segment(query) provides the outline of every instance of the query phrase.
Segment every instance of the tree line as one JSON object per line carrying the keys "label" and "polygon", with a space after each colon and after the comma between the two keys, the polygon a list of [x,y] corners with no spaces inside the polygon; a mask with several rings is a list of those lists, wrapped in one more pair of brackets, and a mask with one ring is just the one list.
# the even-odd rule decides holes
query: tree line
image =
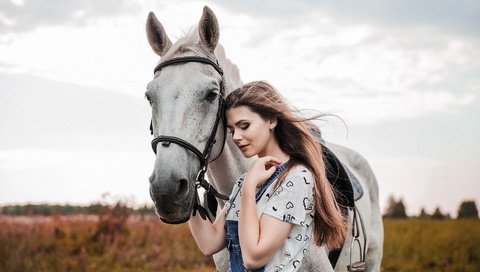
{"label": "tree line", "polygon": [[[95,215],[102,214],[112,208],[112,205],[97,203],[93,203],[85,206],[65,204],[67,205],[51,204],[33,204],[0,206],[0,215],[52,215],[56,214],[61,215],[67,215],[80,214]],[[387,201],[387,206],[383,218],[407,218],[406,209],[403,199],[397,199],[393,196],[390,196]],[[478,210],[475,201],[471,200],[466,200],[462,202],[457,210],[457,214],[456,218],[478,218]],[[141,214],[139,215],[155,214],[153,206],[145,204],[143,206],[136,208],[129,207],[120,201],[116,205],[125,206],[129,214]],[[443,219],[451,219],[450,214],[446,213],[442,213],[440,207],[436,207],[435,211],[431,214],[427,213],[423,207],[420,212],[416,217],[420,218]]]}
{"label": "tree line", "polygon": [[[0,206],[0,214],[7,215],[52,215],[56,214],[61,215],[67,215],[80,214],[95,215],[102,214],[106,211],[111,209],[112,205],[105,204],[99,203],[94,203],[84,206],[77,205],[73,205],[65,204],[67,205],[51,204],[34,204],[16,205],[12,205]],[[143,206],[136,208],[129,207],[120,201],[114,205],[119,205],[123,206],[127,209],[129,214],[139,214],[143,215],[150,214],[155,214],[154,207],[146,204]]]}
{"label": "tree line", "polygon": [[[390,196],[387,201],[387,206],[383,218],[407,218],[406,209],[404,204],[403,199],[397,199],[393,196]],[[478,218],[478,210],[475,201],[471,200],[464,200],[460,205],[457,210],[457,219],[470,218]],[[443,219],[451,219],[450,214],[446,213],[442,213],[441,209],[437,206],[435,210],[431,215],[427,213],[423,207],[420,212],[416,217],[420,218]]]}

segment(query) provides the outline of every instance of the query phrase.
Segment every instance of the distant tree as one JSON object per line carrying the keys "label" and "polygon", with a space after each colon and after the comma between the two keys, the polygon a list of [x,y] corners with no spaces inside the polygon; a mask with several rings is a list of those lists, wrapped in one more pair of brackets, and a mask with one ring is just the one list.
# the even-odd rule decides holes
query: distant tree
{"label": "distant tree", "polygon": [[393,195],[391,195],[388,200],[388,202],[386,212],[384,215],[385,217],[394,218],[407,218],[405,206],[402,199],[401,199],[397,201]]}
{"label": "distant tree", "polygon": [[51,215],[52,213],[52,207],[50,205],[46,204],[41,204],[43,205],[39,205],[38,210],[36,213],[36,214],[47,215]]}
{"label": "distant tree", "polygon": [[441,220],[446,218],[446,215],[445,215],[441,212],[439,207],[436,207],[436,208],[433,214],[432,213],[432,217],[433,219],[437,219]]}
{"label": "distant tree", "polygon": [[8,209],[8,214],[13,215],[20,215],[24,214],[24,209],[19,205],[15,205],[13,206],[9,206]]}
{"label": "distant tree", "polygon": [[75,207],[68,204],[64,206],[62,212],[65,214],[74,214],[76,210],[76,208]]}
{"label": "distant tree", "polygon": [[400,199],[395,207],[394,211],[392,215],[395,218],[405,218],[407,217],[406,213],[406,209],[402,199]]}
{"label": "distant tree", "polygon": [[150,205],[144,204],[145,205],[141,207],[136,210],[135,212],[142,215],[151,214],[155,214],[155,212],[154,207]]}
{"label": "distant tree", "polygon": [[458,217],[456,218],[478,218],[478,212],[475,201],[463,201],[460,206],[458,210]]}
{"label": "distant tree", "polygon": [[425,211],[424,207],[422,207],[419,215],[420,218],[428,218],[431,216]]}
{"label": "distant tree", "polygon": [[87,213],[92,214],[99,214],[103,212],[106,208],[105,206],[99,203],[93,203],[86,207],[87,211]]}

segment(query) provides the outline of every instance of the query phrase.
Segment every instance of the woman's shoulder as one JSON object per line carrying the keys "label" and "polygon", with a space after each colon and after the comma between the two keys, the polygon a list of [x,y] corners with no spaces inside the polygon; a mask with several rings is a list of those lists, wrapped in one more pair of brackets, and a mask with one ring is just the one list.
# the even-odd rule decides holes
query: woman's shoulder
{"label": "woman's shoulder", "polygon": [[312,179],[312,174],[310,170],[306,166],[302,164],[300,164],[293,166],[288,172],[285,177],[298,177],[298,176],[307,178]]}
{"label": "woman's shoulder", "polygon": [[[312,187],[314,183],[313,180],[313,176],[311,172],[306,166],[302,165],[295,165],[295,166],[291,168],[285,176],[282,182],[286,185],[286,189],[290,189],[295,190],[299,188],[292,188],[300,186],[303,187],[308,188]],[[290,186],[288,185],[293,185],[291,184],[295,184],[295,186]]]}

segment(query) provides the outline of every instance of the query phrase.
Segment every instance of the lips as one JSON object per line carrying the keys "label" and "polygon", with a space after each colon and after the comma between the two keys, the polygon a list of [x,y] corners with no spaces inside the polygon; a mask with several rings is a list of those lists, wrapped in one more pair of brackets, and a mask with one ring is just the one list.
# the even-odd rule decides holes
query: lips
{"label": "lips", "polygon": [[250,144],[246,144],[244,145],[240,145],[238,146],[239,148],[242,152],[245,151]]}

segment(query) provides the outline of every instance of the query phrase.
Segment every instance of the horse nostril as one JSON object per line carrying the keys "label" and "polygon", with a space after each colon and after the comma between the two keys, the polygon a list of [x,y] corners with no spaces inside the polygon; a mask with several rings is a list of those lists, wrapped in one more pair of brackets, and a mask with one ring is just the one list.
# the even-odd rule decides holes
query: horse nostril
{"label": "horse nostril", "polygon": [[184,178],[183,178],[179,180],[177,195],[186,194],[188,191],[188,180]]}

